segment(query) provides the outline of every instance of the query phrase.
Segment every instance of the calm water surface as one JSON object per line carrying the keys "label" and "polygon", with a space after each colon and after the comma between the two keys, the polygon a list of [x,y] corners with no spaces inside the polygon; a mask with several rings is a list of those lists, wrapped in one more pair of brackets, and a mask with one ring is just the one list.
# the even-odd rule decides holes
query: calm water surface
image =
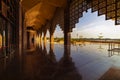
{"label": "calm water surface", "polygon": [[[0,80],[100,80],[98,79],[102,80],[101,77],[112,69],[115,69],[120,70],[120,51],[108,51],[109,47],[109,44],[97,43],[83,43],[79,45],[71,45],[70,50],[69,48],[65,48],[64,50],[64,45],[62,44],[57,43],[53,44],[46,43],[46,45],[44,44],[37,44],[36,48],[31,50],[25,50],[25,52],[17,55],[13,54],[10,55],[10,58],[6,58],[0,59],[1,63],[0,64],[0,75],[1,79]],[[118,46],[117,44],[113,47],[117,48]],[[120,76],[119,79],[114,79],[116,80],[120,80]],[[109,79],[103,79],[106,80],[111,80]]]}
{"label": "calm water surface", "polygon": [[[76,69],[79,75],[82,76],[82,80],[97,80],[110,69],[113,68],[115,68],[120,69],[120,52],[116,52],[108,51],[109,47],[109,44],[101,43],[85,43],[87,44],[75,45],[71,45],[71,50],[70,55],[72,59],[72,63],[73,62]],[[62,58],[64,51],[63,45],[59,44],[55,44],[54,52],[57,60],[58,61]],[[117,44],[114,46],[117,47]]]}

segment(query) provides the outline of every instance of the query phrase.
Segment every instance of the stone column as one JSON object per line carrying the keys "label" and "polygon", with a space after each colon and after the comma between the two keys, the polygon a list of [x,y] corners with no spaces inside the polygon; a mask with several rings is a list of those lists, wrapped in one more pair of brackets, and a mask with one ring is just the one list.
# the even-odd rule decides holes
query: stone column
{"label": "stone column", "polygon": [[2,42],[3,40],[2,45],[3,49],[4,57],[6,56],[6,51],[5,47],[6,45],[5,46],[6,42],[6,36],[4,28],[3,31],[2,36],[3,34]]}
{"label": "stone column", "polygon": [[8,29],[9,25],[8,27],[8,22],[6,22],[5,27],[5,45],[6,51],[6,55],[7,57],[9,52],[8,51],[8,40],[9,42],[8,35],[9,34],[8,31],[9,33]]}
{"label": "stone column", "polygon": [[23,41],[23,28],[24,30],[23,25],[24,27],[23,22],[23,16],[22,5],[20,1],[19,6],[19,43],[18,41],[19,45],[19,51],[17,51],[21,54],[23,50],[24,45],[22,44],[24,44]]}
{"label": "stone column", "polygon": [[64,12],[64,45],[67,46],[65,45],[70,45],[71,36],[70,27],[70,10],[69,12],[70,4],[70,0],[67,0],[67,4],[65,9]]}
{"label": "stone column", "polygon": [[48,31],[44,31],[43,41],[46,46],[46,32]]}
{"label": "stone column", "polygon": [[42,33],[39,34],[40,44],[42,41]]}
{"label": "stone column", "polygon": [[50,44],[53,43],[54,43],[54,36],[55,26],[53,26],[52,21],[49,29],[50,37]]}
{"label": "stone column", "polygon": [[27,31],[27,49],[31,48],[30,47],[30,32]]}
{"label": "stone column", "polygon": [[51,44],[54,43],[54,33],[52,32],[50,32],[50,42]]}
{"label": "stone column", "polygon": [[0,32],[0,48],[2,48],[2,34]]}
{"label": "stone column", "polygon": [[32,47],[35,47],[35,45],[36,33],[34,33],[36,32],[32,33],[32,40],[31,38],[32,42]]}
{"label": "stone column", "polygon": [[67,0],[67,4],[65,9],[64,12],[64,55],[65,59],[67,57],[69,60],[70,55],[71,41],[71,35],[70,22],[70,10],[69,12],[70,4],[70,0]]}

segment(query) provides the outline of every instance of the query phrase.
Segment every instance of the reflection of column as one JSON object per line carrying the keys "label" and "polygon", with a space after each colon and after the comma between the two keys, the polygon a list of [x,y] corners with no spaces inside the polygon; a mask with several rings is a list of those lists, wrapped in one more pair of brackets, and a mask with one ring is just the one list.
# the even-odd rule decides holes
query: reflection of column
{"label": "reflection of column", "polygon": [[64,57],[66,57],[70,58],[70,50],[71,46],[69,45],[65,46],[64,47]]}
{"label": "reflection of column", "polygon": [[113,49],[112,48],[112,43],[109,43],[109,50]]}
{"label": "reflection of column", "polygon": [[[74,62],[73,62],[71,57],[70,56],[70,46],[66,47],[68,46],[64,47],[64,55],[63,56],[58,63],[58,68],[55,74],[55,76],[58,76],[54,79],[57,80],[58,79],[62,80],[63,78],[61,77],[65,77],[66,80],[70,80],[68,79],[75,80],[82,80],[82,75],[81,77],[80,72],[79,74],[75,67]],[[69,71],[70,73],[71,71],[72,75],[68,75]],[[67,75],[68,76],[65,76],[63,75]]]}
{"label": "reflection of column", "polygon": [[108,43],[108,50],[110,50],[110,43]]}
{"label": "reflection of column", "polygon": [[42,33],[40,33],[39,36],[39,41],[38,39],[39,43],[39,46],[41,49],[42,45]]}
{"label": "reflection of column", "polygon": [[65,62],[68,61],[72,62],[72,59],[70,55],[71,54],[70,50],[71,52],[70,48],[72,47],[69,45],[66,46],[65,44],[64,49],[64,54],[62,58],[61,57],[61,62]]}
{"label": "reflection of column", "polygon": [[54,54],[54,44],[50,44],[50,48],[49,52],[50,54]]}
{"label": "reflection of column", "polygon": [[113,49],[113,43],[111,43],[111,49]]}
{"label": "reflection of column", "polygon": [[42,48],[42,42],[40,40],[39,44],[39,48],[43,49]]}
{"label": "reflection of column", "polygon": [[51,60],[51,62],[56,63],[56,60],[54,52],[54,44],[51,44],[50,42],[50,48],[48,56],[49,60]]}
{"label": "reflection of column", "polygon": [[114,50],[113,49],[115,48],[115,44],[111,42],[112,43],[107,44],[109,45],[108,48],[108,57],[110,57],[114,55]]}
{"label": "reflection of column", "polygon": [[45,54],[47,54],[46,45],[46,43],[44,43],[43,47],[44,45],[43,52]]}
{"label": "reflection of column", "polygon": [[53,52],[54,48],[54,44],[50,44],[50,50],[52,50]]}
{"label": "reflection of column", "polygon": [[[66,65],[66,68],[71,66],[72,65],[73,65],[72,59],[70,55],[71,51],[70,53],[70,46],[64,46],[64,54],[62,58],[60,59],[59,63],[63,68],[63,64],[65,66]],[[66,63],[67,63],[68,64],[66,64]]]}

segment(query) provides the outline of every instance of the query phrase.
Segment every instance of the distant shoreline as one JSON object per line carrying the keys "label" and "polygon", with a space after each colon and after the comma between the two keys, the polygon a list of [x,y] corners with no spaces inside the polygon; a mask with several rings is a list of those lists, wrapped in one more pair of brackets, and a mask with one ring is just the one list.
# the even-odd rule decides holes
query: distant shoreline
{"label": "distant shoreline", "polygon": [[[120,44],[120,41],[112,40],[114,41],[97,41],[99,40],[95,41],[96,40],[92,41],[75,41],[70,43],[73,44],[78,44],[87,43],[85,42],[90,43],[115,43]],[[56,42],[54,43],[64,44],[64,41],[59,41],[61,42]]]}

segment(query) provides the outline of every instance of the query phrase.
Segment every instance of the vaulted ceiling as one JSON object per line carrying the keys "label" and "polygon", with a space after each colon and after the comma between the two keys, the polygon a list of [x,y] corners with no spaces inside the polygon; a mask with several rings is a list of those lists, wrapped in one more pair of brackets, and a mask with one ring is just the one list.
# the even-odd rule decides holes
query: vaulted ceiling
{"label": "vaulted ceiling", "polygon": [[[61,23],[61,26],[64,23],[63,16],[64,16],[64,11],[62,11],[63,12],[62,17],[60,15],[57,15],[58,16],[57,19],[54,19],[55,17],[54,16],[55,16],[55,12],[57,12],[57,14],[59,14],[60,12],[58,12],[58,7],[60,9],[61,7],[65,7],[67,3],[67,0],[22,0],[22,5],[25,12],[25,22],[26,22],[26,26],[32,26],[33,28],[37,30],[40,29],[42,26],[46,25],[47,22],[50,21],[51,19],[54,19],[53,22],[56,22],[58,24],[58,22],[57,21],[59,21],[59,25]],[[70,0],[70,8],[69,9],[70,9],[70,27],[72,31],[72,28],[74,28],[76,23],[79,22],[79,18],[83,16],[83,13],[85,11],[87,12],[87,10],[91,8],[92,12],[95,12],[96,11],[98,12],[98,16],[100,16],[100,15],[105,15],[105,18],[106,20],[109,20],[109,19],[115,20],[115,25],[120,25],[120,0]],[[64,10],[64,8],[62,8]],[[59,18],[60,20],[58,20]],[[60,20],[62,20],[62,22]],[[58,17],[60,17],[58,18]],[[53,18],[54,17],[54,18]],[[60,19],[61,18],[61,19]],[[55,24],[56,25],[56,24]]]}
{"label": "vaulted ceiling", "polygon": [[34,29],[38,29],[42,27],[42,26],[46,24],[46,22],[51,20],[52,19],[57,7],[64,7],[66,4],[66,0],[22,0],[22,5],[25,12],[25,13],[26,26],[33,26]]}

